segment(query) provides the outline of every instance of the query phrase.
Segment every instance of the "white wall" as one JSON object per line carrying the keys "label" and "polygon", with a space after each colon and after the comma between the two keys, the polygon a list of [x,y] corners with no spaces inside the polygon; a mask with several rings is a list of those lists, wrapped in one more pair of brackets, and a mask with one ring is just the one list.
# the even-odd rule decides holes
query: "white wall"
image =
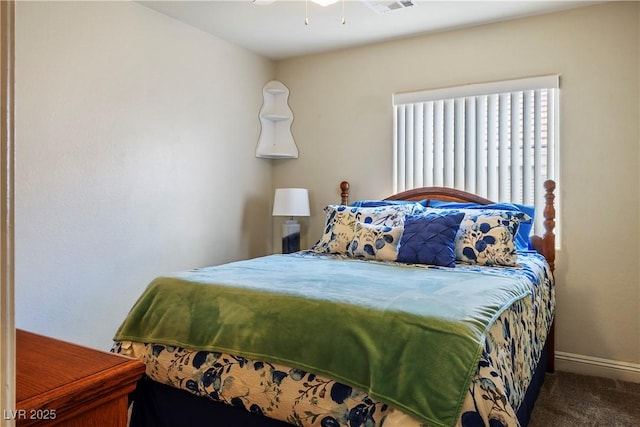
{"label": "white wall", "polygon": [[16,29],[16,119],[15,216],[16,326],[22,328],[104,349],[110,348],[112,335],[149,280],[162,273],[266,254],[270,251],[271,225],[270,221],[271,163],[253,156],[260,128],[257,114],[262,102],[262,86],[274,77],[274,63],[133,2],[18,2]]}
{"label": "white wall", "polygon": [[301,155],[297,161],[279,161],[274,164],[274,185],[285,186],[292,182],[309,188],[312,196],[309,242],[318,238],[324,219],[321,209],[325,204],[339,202],[339,181],[350,180],[353,199],[384,197],[392,193],[392,93],[555,73],[561,73],[561,169],[557,187],[561,197],[562,247],[557,259],[557,351],[629,363],[640,373],[640,216],[639,137],[640,67],[639,3],[633,1],[587,7],[559,13],[431,35],[348,50],[277,61],[276,77],[290,87],[290,104],[295,116],[293,128]]}

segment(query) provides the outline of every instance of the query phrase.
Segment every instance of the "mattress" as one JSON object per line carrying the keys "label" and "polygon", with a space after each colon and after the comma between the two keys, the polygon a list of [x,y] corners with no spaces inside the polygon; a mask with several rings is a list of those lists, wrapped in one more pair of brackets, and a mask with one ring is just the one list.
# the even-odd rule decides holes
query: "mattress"
{"label": "mattress", "polygon": [[[240,352],[219,351],[166,342],[126,339],[116,336],[114,352],[142,359],[147,367],[147,375],[155,381],[293,424],[302,426],[357,425],[377,426],[472,425],[479,421],[487,425],[498,422],[503,425],[517,425],[516,412],[520,405],[540,357],[554,314],[554,298],[552,276],[545,260],[537,253],[523,252],[518,254],[519,267],[482,267],[457,264],[455,268],[415,266],[410,267],[425,270],[440,270],[440,274],[479,274],[485,277],[510,278],[527,285],[524,297],[515,299],[490,319],[482,336],[480,351],[453,421],[433,418],[427,420],[394,401],[386,398],[359,384],[355,385],[339,377],[308,369],[304,366],[272,359],[249,356]],[[435,367],[426,365],[411,375],[428,377]],[[332,258],[339,260],[340,256],[299,253],[293,257]],[[449,357],[444,350],[440,354],[436,348],[435,354],[444,359]],[[388,369],[396,375],[404,375],[402,370]],[[358,362],[365,365],[369,362],[364,358]]]}

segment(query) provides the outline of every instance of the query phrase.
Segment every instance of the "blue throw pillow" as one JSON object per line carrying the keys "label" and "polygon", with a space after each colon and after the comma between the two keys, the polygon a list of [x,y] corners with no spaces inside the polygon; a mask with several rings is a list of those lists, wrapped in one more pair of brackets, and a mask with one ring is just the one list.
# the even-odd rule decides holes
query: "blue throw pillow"
{"label": "blue throw pillow", "polygon": [[445,214],[431,213],[423,215],[410,215],[405,217],[404,230],[400,242],[397,261],[405,263],[414,263],[455,267],[455,238],[461,222],[466,215],[462,212],[454,212]]}
{"label": "blue throw pillow", "polygon": [[426,207],[427,203],[427,199],[419,201],[393,200],[360,200],[352,203],[350,206],[359,207],[374,207],[394,205],[412,204],[416,203],[422,205],[420,206]]}
{"label": "blue throw pillow", "polygon": [[485,205],[474,203],[448,202],[436,200],[429,200],[429,206],[437,208],[466,209],[488,209],[499,210],[518,211],[526,213],[532,220],[520,222],[520,224],[515,239],[516,250],[521,251],[525,251],[531,249],[529,243],[529,238],[533,224],[533,220],[535,212],[534,206],[530,205],[524,205],[513,203],[497,203]]}

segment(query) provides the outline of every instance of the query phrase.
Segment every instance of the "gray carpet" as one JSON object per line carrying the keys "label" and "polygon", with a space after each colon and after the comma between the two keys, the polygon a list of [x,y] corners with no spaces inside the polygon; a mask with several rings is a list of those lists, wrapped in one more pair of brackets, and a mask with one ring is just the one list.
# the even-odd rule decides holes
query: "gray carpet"
{"label": "gray carpet", "polygon": [[547,374],[540,394],[534,408],[529,427],[570,427],[577,426],[636,427],[640,426],[640,384],[563,372],[556,372],[552,374]]}

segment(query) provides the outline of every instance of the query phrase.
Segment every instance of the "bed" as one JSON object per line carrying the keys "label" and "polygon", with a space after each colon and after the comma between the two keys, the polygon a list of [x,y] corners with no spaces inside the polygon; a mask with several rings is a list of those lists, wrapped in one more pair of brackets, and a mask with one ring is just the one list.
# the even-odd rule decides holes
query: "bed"
{"label": "bed", "polygon": [[432,426],[527,425],[546,371],[553,371],[555,302],[553,280],[555,253],[554,181],[546,181],[545,186],[544,235],[528,237],[533,211],[509,204],[497,204],[476,195],[448,188],[434,187],[414,189],[379,200],[363,200],[349,204],[349,183],[341,182],[341,203],[325,207],[326,221],[322,236],[312,249],[285,255],[274,255],[178,273],[155,279],[146,289],[116,332],[112,351],[143,360],[147,370],[132,398],[131,426],[192,425],[239,426]]}

